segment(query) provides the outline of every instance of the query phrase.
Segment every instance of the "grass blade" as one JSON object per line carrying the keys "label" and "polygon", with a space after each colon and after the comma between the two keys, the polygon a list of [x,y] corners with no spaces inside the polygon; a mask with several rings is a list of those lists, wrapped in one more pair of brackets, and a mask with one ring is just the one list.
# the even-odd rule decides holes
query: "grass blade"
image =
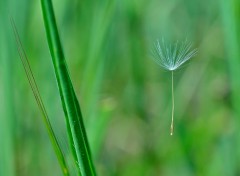
{"label": "grass blade", "polygon": [[[14,77],[13,64],[10,58],[13,56],[11,52],[10,47],[12,43],[8,38],[9,34],[9,29],[7,25],[3,25],[0,29],[0,74],[0,124],[0,147],[1,145],[0,154],[0,175],[15,176],[16,174],[16,145],[16,120],[14,114],[14,100],[13,91],[14,85],[13,87]],[[0,0],[0,20],[5,24],[7,23],[5,10],[3,5]]]}
{"label": "grass blade", "polygon": [[62,151],[53,130],[48,117],[46,110],[39,92],[35,79],[25,52],[22,45],[21,41],[14,22],[12,18],[11,17],[11,22],[18,49],[18,52],[22,62],[26,74],[32,90],[35,98],[39,107],[41,110],[43,119],[46,127],[55,152],[57,156],[58,160],[64,175],[67,176],[69,175],[69,171]]}
{"label": "grass blade", "polygon": [[62,104],[64,110],[70,143],[72,149],[73,155],[79,167],[79,171],[82,176],[87,176],[96,175],[94,166],[91,158],[91,154],[83,121],[79,104],[77,100],[68,71],[66,62],[64,56],[58,32],[51,0],[41,0],[43,16],[46,30],[49,47],[52,56],[52,60],[54,67],[56,77],[61,98]]}
{"label": "grass blade", "polygon": [[239,33],[238,29],[240,25],[239,20],[239,12],[237,12],[237,8],[235,7],[239,7],[239,2],[234,0],[228,1],[221,0],[221,5],[223,26],[224,26],[225,38],[227,52],[229,59],[227,60],[228,62],[229,70],[229,74],[231,82],[231,87],[232,95],[231,97],[234,110],[236,111],[238,115],[240,115],[240,111],[239,107],[240,99],[239,94],[240,82],[239,77],[240,73],[239,64],[240,64],[239,60],[240,54],[239,49],[240,45],[239,40]]}

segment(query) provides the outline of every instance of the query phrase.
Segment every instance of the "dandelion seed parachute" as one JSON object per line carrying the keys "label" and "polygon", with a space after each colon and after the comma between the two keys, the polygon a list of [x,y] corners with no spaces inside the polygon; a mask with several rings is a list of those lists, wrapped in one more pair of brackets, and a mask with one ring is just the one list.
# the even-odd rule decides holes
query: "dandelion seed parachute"
{"label": "dandelion seed parachute", "polygon": [[169,45],[165,43],[164,39],[161,40],[163,41],[158,40],[155,42],[154,47],[152,51],[153,56],[153,60],[161,67],[166,70],[171,71],[172,75],[172,114],[170,131],[170,135],[173,135],[174,127],[174,104],[175,106],[174,99],[174,71],[178,69],[186,62],[196,55],[197,51],[197,49],[192,49],[192,43],[191,43],[186,40],[182,42],[181,43],[177,42],[173,45]]}
{"label": "dandelion seed parachute", "polygon": [[153,56],[154,61],[164,69],[166,70],[173,71],[178,69],[186,62],[196,55],[197,51],[197,49],[195,49],[191,50],[192,46],[192,43],[188,42],[187,40],[181,43],[177,42],[174,45],[166,44],[163,38],[161,43],[160,40],[157,40],[154,45],[154,47],[152,51],[154,58]]}

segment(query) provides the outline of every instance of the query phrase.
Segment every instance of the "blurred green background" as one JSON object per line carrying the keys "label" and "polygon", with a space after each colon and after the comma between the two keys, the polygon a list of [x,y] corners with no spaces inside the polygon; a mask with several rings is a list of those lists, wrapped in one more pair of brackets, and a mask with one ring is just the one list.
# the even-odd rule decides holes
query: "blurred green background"
{"label": "blurred green background", "polygon": [[[103,176],[227,176],[235,176],[240,175],[240,34],[240,1],[235,0],[83,0],[61,1],[53,0],[54,8],[60,35],[75,90],[79,99],[84,118],[92,152],[98,175]],[[61,175],[61,171],[42,120],[40,111],[32,93],[19,58],[10,23],[9,16],[13,16],[32,68],[52,124],[66,155],[69,156],[69,150],[64,117],[50,56],[42,17],[40,1],[20,0],[0,0],[0,176],[50,176]],[[151,60],[151,48],[156,39],[163,37],[175,42],[187,38],[198,48],[198,55],[185,67],[175,73],[175,129],[174,136],[170,136],[171,109],[171,74],[163,70]]]}

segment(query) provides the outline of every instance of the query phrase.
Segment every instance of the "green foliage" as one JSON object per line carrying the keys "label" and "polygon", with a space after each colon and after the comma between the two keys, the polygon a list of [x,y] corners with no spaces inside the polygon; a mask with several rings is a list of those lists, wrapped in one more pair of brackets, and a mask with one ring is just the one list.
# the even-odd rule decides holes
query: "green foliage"
{"label": "green foliage", "polygon": [[62,102],[63,109],[64,109],[69,139],[73,154],[77,167],[79,167],[79,171],[80,175],[85,176],[90,176],[95,175],[95,169],[91,157],[90,150],[83,120],[79,104],[72,85],[71,80],[69,75],[60,40],[55,19],[51,0],[41,0],[42,8],[45,25],[48,40],[48,44],[51,52],[55,73]]}
{"label": "green foliage", "polygon": [[[9,22],[9,12],[14,18],[35,77],[53,129],[66,160],[70,175],[78,175],[80,171],[76,165],[77,154],[73,158],[71,151],[75,149],[73,145],[69,146],[69,141],[73,144],[75,140],[68,139],[68,132],[72,133],[70,123],[65,119],[59,92],[60,85],[57,81],[52,66],[49,49],[53,50],[54,58],[63,58],[63,49],[65,57],[64,62],[55,60],[55,64],[65,67],[67,62],[69,70],[64,69],[64,76],[57,78],[66,82],[66,88],[71,104],[75,104],[76,98],[80,101],[82,117],[84,122],[95,167],[99,176],[147,176],[156,175],[171,176],[180,175],[214,176],[239,175],[240,148],[239,107],[240,102],[239,89],[239,42],[240,38],[239,15],[239,2],[235,0],[226,1],[222,0],[149,0],[126,0],[118,1],[114,0],[52,1],[57,22],[58,30],[45,31],[41,1],[14,0],[0,0],[1,25],[0,30],[0,102],[0,176],[5,175],[33,176],[44,175],[48,176],[61,175],[61,170],[43,123],[28,84],[16,51],[16,46]],[[198,48],[198,53],[194,60],[181,69],[174,71],[174,89],[175,101],[174,126],[174,135],[170,138],[169,133],[171,106],[171,76],[169,72],[159,70],[158,66],[151,60],[151,45],[158,37],[163,37],[170,41],[181,41],[186,38],[194,44],[193,48]],[[58,32],[62,42],[54,42]],[[46,35],[55,37],[47,40],[53,41],[50,45],[46,39]],[[54,23],[50,22],[49,28],[53,28]],[[72,114],[79,115],[75,109]],[[58,46],[62,50],[54,50]]]}
{"label": "green foliage", "polygon": [[[15,161],[16,157],[15,146],[16,141],[15,134],[16,120],[14,117],[14,97],[12,93],[13,89],[13,77],[11,76],[13,65],[13,63],[8,59],[13,56],[11,50],[12,41],[8,40],[7,36],[10,34],[10,27],[6,25],[2,25],[0,29],[0,98],[0,147],[0,175],[15,176]],[[6,10],[4,7],[3,2],[0,1],[0,21],[5,24],[9,24],[7,19]],[[4,5],[9,6],[9,2]]]}

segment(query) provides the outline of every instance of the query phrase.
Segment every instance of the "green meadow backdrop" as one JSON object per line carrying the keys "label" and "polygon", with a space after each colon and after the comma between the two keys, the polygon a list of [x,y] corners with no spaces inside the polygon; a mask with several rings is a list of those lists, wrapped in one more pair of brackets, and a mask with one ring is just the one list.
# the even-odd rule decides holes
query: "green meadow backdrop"
{"label": "green meadow backdrop", "polygon": [[[71,0],[52,0],[60,38],[74,89],[80,104],[96,171],[98,176],[235,176],[240,175],[240,23],[240,1],[236,0]],[[14,19],[18,32],[27,55],[41,95],[55,133],[66,158],[72,175],[77,175],[74,161],[71,157],[71,150],[69,146],[64,115],[47,41],[40,0],[0,0],[0,176],[58,176],[62,173],[41,116],[41,112],[37,105],[30,87],[17,51],[17,47],[10,21],[10,16]],[[198,54],[184,67],[175,72],[175,126],[174,135],[170,137],[171,109],[171,73],[163,70],[152,60],[151,51],[154,42],[162,37],[173,42],[187,39],[193,43],[193,47],[198,48]]]}

